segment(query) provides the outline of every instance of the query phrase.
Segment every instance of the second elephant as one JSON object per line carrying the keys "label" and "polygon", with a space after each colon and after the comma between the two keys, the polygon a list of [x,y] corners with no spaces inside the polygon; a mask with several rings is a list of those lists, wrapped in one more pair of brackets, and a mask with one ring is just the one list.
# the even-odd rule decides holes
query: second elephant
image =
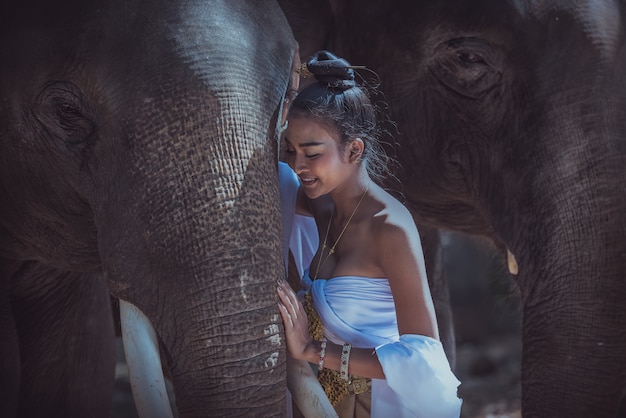
{"label": "second elephant", "polygon": [[523,301],[522,404],[524,416],[615,417],[626,386],[626,185],[626,8],[624,2],[556,1],[447,0],[436,2],[417,2],[408,0],[372,1],[295,2],[285,0],[280,2],[292,25],[303,55],[322,48],[334,51],[356,65],[364,65],[378,73],[391,117],[397,124],[398,159],[402,169],[395,173],[402,183],[407,202],[420,222],[490,237],[506,257]]}

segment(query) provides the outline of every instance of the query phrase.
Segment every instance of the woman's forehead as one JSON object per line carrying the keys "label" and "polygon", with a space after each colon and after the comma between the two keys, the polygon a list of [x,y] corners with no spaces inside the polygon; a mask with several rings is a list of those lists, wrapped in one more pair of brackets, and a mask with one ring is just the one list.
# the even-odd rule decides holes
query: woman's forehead
{"label": "woman's forehead", "polygon": [[286,140],[291,143],[296,142],[301,145],[305,142],[325,140],[331,139],[337,141],[341,137],[332,120],[314,117],[295,116],[288,118],[289,123],[286,130]]}

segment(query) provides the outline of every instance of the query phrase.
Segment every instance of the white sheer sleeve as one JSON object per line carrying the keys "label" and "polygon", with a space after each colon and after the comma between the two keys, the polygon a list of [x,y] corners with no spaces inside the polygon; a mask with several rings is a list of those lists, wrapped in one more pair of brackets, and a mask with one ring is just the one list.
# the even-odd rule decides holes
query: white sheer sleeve
{"label": "white sheer sleeve", "polygon": [[457,389],[460,383],[451,370],[441,343],[434,339],[419,335],[406,334],[401,336],[399,341],[384,344],[376,348],[376,353],[384,371],[387,383],[392,390],[400,397],[407,408],[418,415],[414,415],[422,418],[459,418],[462,401],[457,397]]}

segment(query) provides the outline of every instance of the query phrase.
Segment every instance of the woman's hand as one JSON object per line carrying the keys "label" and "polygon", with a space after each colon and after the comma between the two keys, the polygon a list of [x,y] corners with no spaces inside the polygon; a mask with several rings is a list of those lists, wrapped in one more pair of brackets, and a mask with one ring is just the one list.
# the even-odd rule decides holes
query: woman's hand
{"label": "woman's hand", "polygon": [[293,290],[285,280],[279,278],[277,290],[280,300],[278,304],[279,308],[284,324],[287,346],[290,355],[296,359],[307,360],[311,351],[315,349],[314,344],[308,332],[308,323],[306,314],[302,304]]}

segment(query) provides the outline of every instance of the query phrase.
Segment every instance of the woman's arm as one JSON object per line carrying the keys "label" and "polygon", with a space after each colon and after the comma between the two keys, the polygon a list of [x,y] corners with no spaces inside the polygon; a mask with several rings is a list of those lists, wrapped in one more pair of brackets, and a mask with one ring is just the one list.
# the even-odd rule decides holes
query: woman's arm
{"label": "woman's arm", "polygon": [[406,208],[402,207],[392,216],[388,217],[378,241],[379,264],[388,277],[395,303],[400,340],[377,347],[377,355],[386,376],[386,382],[400,397],[408,410],[430,417],[459,418],[462,402],[458,397],[458,387],[460,383],[451,370],[442,345],[439,341],[435,312],[427,280],[419,235],[412,217]]}
{"label": "woman's arm", "polygon": [[378,263],[389,281],[395,303],[399,334],[414,334],[439,339],[435,311],[427,279],[424,261],[419,233],[411,216],[407,209],[402,207],[382,225],[377,233],[377,245]]}

